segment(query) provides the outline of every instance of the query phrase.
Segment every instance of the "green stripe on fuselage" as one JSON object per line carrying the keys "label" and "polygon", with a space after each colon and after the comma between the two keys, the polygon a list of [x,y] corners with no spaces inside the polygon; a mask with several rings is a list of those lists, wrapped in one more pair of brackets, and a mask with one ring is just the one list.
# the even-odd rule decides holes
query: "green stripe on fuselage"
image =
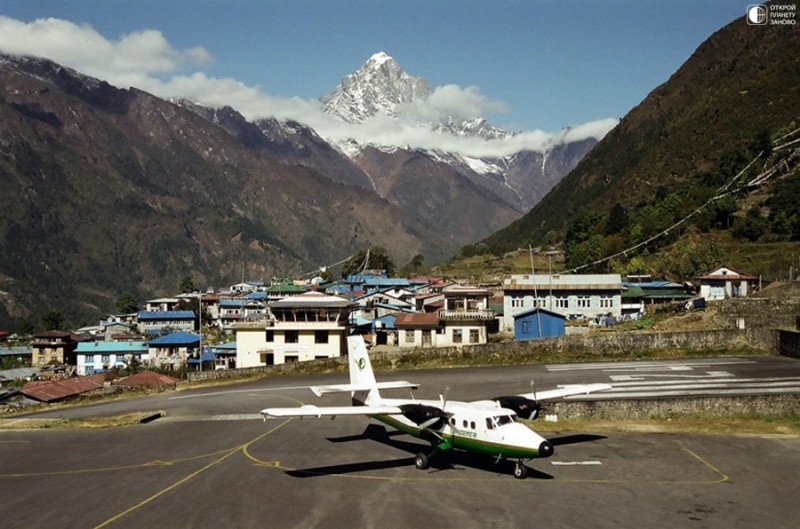
{"label": "green stripe on fuselage", "polygon": [[[466,451],[510,458],[535,458],[539,457],[539,452],[538,448],[530,448],[518,447],[490,442],[485,440],[458,435],[451,435],[444,436],[453,448],[461,449]],[[373,415],[372,417],[377,420],[407,434],[418,438],[422,438],[421,429],[404,423],[388,415]]]}

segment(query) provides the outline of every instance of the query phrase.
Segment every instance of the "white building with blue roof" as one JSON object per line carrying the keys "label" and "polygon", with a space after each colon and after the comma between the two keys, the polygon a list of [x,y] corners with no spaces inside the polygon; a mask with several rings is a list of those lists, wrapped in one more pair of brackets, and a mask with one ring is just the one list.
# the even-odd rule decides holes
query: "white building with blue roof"
{"label": "white building with blue roof", "polygon": [[125,368],[134,360],[143,363],[149,362],[148,347],[147,342],[135,341],[123,341],[119,342],[109,341],[97,341],[93,342],[80,342],[75,350],[77,367],[77,374],[81,376],[93,374],[115,368]]}

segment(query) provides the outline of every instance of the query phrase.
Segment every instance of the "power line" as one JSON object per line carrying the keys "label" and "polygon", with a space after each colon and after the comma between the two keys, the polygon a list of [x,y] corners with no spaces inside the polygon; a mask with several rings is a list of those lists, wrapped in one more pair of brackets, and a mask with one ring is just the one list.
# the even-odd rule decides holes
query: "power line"
{"label": "power line", "polygon": [[[607,257],[567,270],[566,273],[573,273],[585,268],[601,264],[621,256],[625,256],[654,241],[669,234],[670,231],[676,228],[700,212],[708,206],[720,199],[734,194],[746,189],[760,186],[776,174],[781,167],[788,167],[788,162],[800,156],[800,148],[796,148],[789,154],[779,160],[768,169],[764,170],[744,185],[717,195],[709,199],[702,205],[671,226],[643,241],[624,250]],[[727,184],[718,189],[718,192],[726,190],[745,173],[748,168],[764,154],[763,150],[741,171],[734,176]],[[799,139],[777,146],[773,150],[782,149],[800,140]],[[779,138],[773,144],[800,131],[799,128]]]}

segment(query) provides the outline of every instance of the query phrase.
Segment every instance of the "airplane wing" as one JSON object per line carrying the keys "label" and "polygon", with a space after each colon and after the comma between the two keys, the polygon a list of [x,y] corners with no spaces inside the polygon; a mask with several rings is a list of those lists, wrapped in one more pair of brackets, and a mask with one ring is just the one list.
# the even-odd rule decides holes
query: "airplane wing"
{"label": "airplane wing", "polygon": [[330,393],[352,392],[361,391],[368,391],[375,388],[379,389],[395,389],[406,388],[417,389],[420,385],[411,382],[403,381],[389,381],[385,382],[379,382],[374,385],[366,384],[338,384],[322,386],[311,386],[310,388],[315,395],[320,396]]}
{"label": "airplane wing", "polygon": [[611,389],[612,385],[601,383],[595,383],[593,384],[585,384],[565,385],[555,389],[542,391],[536,391],[536,393],[527,393],[519,396],[538,401],[548,400],[575,395],[587,394],[593,392]]}
{"label": "airplane wing", "polygon": [[326,416],[334,417],[343,415],[358,416],[387,415],[403,414],[402,410],[398,407],[392,406],[325,406],[321,407],[313,405],[303,405],[305,406],[286,408],[267,408],[260,411],[264,418],[275,418],[310,417],[319,418]]}

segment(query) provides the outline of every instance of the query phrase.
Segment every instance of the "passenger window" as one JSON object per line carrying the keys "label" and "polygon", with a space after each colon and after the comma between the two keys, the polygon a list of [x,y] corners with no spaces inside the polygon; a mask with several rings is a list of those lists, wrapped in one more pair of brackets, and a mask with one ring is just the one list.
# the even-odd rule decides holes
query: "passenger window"
{"label": "passenger window", "polygon": [[473,421],[474,422],[470,422],[470,428],[473,430],[477,429],[476,428],[475,422]]}
{"label": "passenger window", "polygon": [[494,427],[494,423],[493,425],[492,419],[487,417],[486,420],[486,425],[488,429],[493,429]]}

